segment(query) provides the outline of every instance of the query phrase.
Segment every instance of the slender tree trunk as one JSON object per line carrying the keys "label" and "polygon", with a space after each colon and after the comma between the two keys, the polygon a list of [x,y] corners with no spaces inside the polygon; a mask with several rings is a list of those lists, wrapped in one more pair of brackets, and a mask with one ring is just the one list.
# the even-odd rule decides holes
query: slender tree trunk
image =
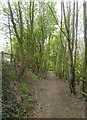
{"label": "slender tree trunk", "polygon": [[10,60],[12,64],[13,53],[12,48],[12,42],[11,33],[10,22],[10,18],[8,14],[8,22],[9,32],[9,36],[11,49],[11,55]]}
{"label": "slender tree trunk", "polygon": [[[68,15],[68,19],[67,21],[65,11],[64,2],[63,3],[63,10],[64,18],[65,26],[67,34],[67,39],[69,52],[70,58],[70,78],[69,85],[71,93],[76,94],[75,85],[75,70],[73,58],[73,48],[74,44],[72,40],[72,44],[73,43],[71,48],[71,43],[70,30],[70,14]],[[73,26],[73,40],[74,38],[74,24]],[[74,18],[73,19],[73,25],[74,23]],[[69,12],[70,10],[70,5],[69,7]],[[73,17],[74,17],[74,13],[73,12]],[[73,10],[74,12],[74,8],[73,6]],[[75,7],[75,4],[74,5]]]}
{"label": "slender tree trunk", "polygon": [[85,75],[84,73],[85,80],[87,77],[87,2],[85,0],[84,2],[84,36],[85,48],[85,54],[84,65],[84,69]]}
{"label": "slender tree trunk", "polygon": [[[83,15],[84,19],[84,38],[85,48],[85,52],[84,65],[84,79],[87,80],[87,1],[84,0],[83,11],[83,13],[84,17]],[[84,87],[84,92],[87,93],[87,84],[85,82]],[[85,99],[86,101],[85,100],[86,106],[87,108],[87,99]]]}
{"label": "slender tree trunk", "polygon": [[19,45],[20,55],[20,63],[21,63],[19,67],[19,73],[18,74],[20,78],[21,74],[23,74],[25,66],[24,65],[24,57],[23,44],[23,26],[22,13],[20,5],[20,2],[18,2],[18,7],[19,15],[20,27],[20,31],[18,32],[16,24],[14,18],[12,9],[9,1],[8,2],[8,7],[10,12],[11,20],[15,34]]}

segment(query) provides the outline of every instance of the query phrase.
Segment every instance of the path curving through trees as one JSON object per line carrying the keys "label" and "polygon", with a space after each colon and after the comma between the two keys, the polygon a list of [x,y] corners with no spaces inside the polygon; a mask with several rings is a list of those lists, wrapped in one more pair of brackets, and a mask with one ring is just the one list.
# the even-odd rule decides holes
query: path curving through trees
{"label": "path curving through trees", "polygon": [[69,90],[68,83],[67,83],[62,80],[58,79],[54,73],[53,72],[49,72],[47,76],[47,79],[39,80],[34,82],[34,85],[32,82],[32,91],[31,91],[33,95],[36,102],[35,101],[34,108],[30,111],[29,112],[27,116],[31,118],[84,118],[85,116],[85,111],[84,102],[76,96],[70,94]]}

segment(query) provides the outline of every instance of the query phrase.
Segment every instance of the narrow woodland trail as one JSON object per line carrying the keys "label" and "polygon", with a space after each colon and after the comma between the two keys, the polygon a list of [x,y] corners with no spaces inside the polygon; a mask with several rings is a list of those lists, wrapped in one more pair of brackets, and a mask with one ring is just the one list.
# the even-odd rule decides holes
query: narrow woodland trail
{"label": "narrow woodland trail", "polygon": [[34,107],[30,112],[29,110],[28,117],[33,118],[84,118],[85,116],[85,109],[84,102],[76,96],[70,94],[69,90],[68,83],[64,82],[63,80],[57,79],[57,78],[54,73],[53,74],[52,72],[48,74],[47,79],[46,79],[35,81],[33,85],[32,86],[32,91],[31,91],[33,95],[36,102],[35,101]]}

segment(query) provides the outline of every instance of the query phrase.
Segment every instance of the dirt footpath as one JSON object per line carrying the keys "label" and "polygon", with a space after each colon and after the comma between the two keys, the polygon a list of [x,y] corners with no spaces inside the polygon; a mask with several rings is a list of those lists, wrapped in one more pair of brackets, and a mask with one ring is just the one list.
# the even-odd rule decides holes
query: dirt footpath
{"label": "dirt footpath", "polygon": [[34,107],[30,112],[29,110],[28,117],[31,118],[84,118],[85,116],[85,106],[83,101],[76,96],[70,94],[69,88],[67,83],[62,80],[58,79],[57,78],[54,73],[49,73],[47,77],[47,79],[46,79],[35,81],[33,85],[32,86],[32,91],[31,91],[36,102],[35,101]]}

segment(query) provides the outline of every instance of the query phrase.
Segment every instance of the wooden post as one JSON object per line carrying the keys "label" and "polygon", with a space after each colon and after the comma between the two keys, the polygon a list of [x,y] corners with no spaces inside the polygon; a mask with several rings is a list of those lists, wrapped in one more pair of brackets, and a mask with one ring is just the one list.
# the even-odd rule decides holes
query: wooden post
{"label": "wooden post", "polygon": [[87,96],[85,99],[85,118],[87,118]]}
{"label": "wooden post", "polygon": [[81,76],[79,84],[80,88],[80,96],[82,99],[83,95],[82,93],[83,89],[83,83],[82,78]]}
{"label": "wooden post", "polygon": [[83,87],[82,91],[84,92],[84,84],[85,84],[83,80]]}
{"label": "wooden post", "polygon": [[2,66],[3,68],[4,60],[4,52],[2,50]]}

